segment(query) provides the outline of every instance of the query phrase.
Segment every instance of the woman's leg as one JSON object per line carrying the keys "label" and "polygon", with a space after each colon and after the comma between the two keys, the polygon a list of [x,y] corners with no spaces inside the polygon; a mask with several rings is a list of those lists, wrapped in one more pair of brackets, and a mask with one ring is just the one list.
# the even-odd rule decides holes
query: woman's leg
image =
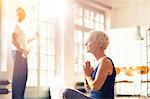
{"label": "woman's leg", "polygon": [[76,90],[70,89],[68,88],[64,90],[63,95],[63,99],[93,99],[91,98]]}
{"label": "woman's leg", "polygon": [[21,53],[18,51],[13,51],[12,55],[13,53],[14,63],[13,77],[12,86],[12,96],[13,98],[11,99],[24,99],[24,94],[26,85],[27,77],[27,71],[28,73],[27,64],[27,59],[23,58]]}

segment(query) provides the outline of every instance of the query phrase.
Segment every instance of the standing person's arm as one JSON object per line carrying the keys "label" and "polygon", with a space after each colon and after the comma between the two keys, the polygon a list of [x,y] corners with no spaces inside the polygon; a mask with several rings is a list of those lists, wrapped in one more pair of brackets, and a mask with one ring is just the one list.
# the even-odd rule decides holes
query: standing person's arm
{"label": "standing person's arm", "polygon": [[12,44],[21,52],[23,57],[26,58],[29,52],[27,49],[22,47],[22,44],[21,46],[17,40],[17,33],[13,32],[12,37]]}
{"label": "standing person's arm", "polygon": [[26,49],[22,47],[17,40],[17,33],[13,32],[12,37],[12,43],[16,48],[22,52],[26,51],[24,50]]}
{"label": "standing person's arm", "polygon": [[39,35],[37,31],[35,35],[33,36],[35,37],[32,37],[27,40],[27,44],[29,44],[30,43],[38,37],[39,37]]}

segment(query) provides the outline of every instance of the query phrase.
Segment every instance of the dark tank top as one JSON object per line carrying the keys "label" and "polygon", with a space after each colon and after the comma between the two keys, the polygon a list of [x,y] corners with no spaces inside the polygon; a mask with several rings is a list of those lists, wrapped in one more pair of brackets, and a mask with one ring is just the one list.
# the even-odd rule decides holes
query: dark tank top
{"label": "dark tank top", "polygon": [[[90,97],[93,99],[114,99],[114,88],[116,73],[115,68],[113,63],[111,59],[107,57],[107,58],[111,60],[113,67],[113,73],[110,75],[108,75],[102,87],[100,87],[102,88],[97,91],[95,91],[91,90],[90,93]],[[92,75],[91,75],[94,81],[97,71],[97,70],[99,66],[99,63],[98,65],[94,70],[92,73]]]}

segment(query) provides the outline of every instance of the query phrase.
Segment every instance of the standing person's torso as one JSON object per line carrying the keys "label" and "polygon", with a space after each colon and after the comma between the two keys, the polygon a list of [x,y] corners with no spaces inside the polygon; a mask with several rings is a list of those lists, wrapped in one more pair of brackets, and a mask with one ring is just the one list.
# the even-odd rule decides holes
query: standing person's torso
{"label": "standing person's torso", "polygon": [[[22,24],[17,22],[15,26],[15,28],[13,32],[14,33],[18,34],[17,35],[17,40],[16,38],[17,42],[22,46],[20,47],[26,48],[26,42],[27,44],[26,38],[26,34],[25,36],[24,30]],[[17,49],[12,43],[12,50],[17,50]]]}
{"label": "standing person's torso", "polygon": [[[116,73],[115,68],[113,63],[111,59],[107,57],[107,58],[111,60],[113,67],[113,73],[110,75],[108,75],[102,87],[100,87],[102,88],[97,91],[95,91],[91,90],[90,94],[92,98],[93,99],[114,99],[114,88]],[[95,78],[99,64],[98,65],[94,70],[91,76],[92,76],[93,79],[95,79]]]}

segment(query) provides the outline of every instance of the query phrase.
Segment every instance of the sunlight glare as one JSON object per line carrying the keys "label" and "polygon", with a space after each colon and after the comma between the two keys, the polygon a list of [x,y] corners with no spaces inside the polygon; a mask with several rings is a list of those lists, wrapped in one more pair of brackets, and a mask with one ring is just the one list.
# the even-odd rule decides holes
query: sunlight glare
{"label": "sunlight glare", "polygon": [[65,11],[65,4],[64,0],[53,0],[49,2],[47,9],[49,13],[48,15],[50,16],[59,17],[63,16]]}

